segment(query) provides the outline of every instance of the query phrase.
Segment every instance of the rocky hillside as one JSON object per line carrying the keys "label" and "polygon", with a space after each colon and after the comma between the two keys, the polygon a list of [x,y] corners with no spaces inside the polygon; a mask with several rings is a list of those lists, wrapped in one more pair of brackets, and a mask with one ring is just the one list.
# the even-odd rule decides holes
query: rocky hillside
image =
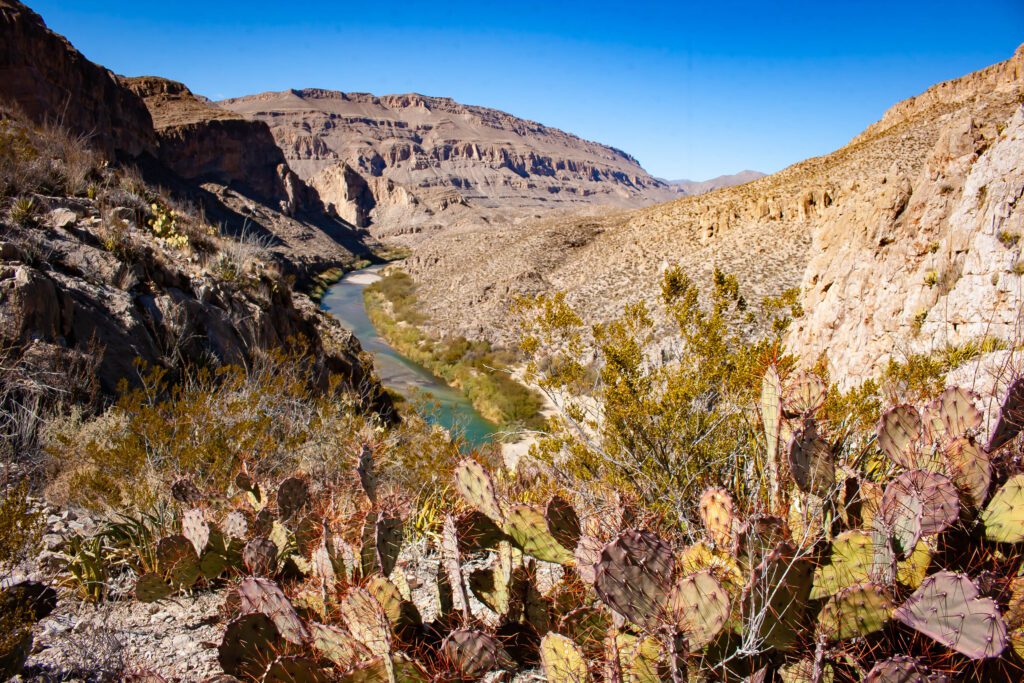
{"label": "rocky hillside", "polygon": [[934,88],[891,109],[882,119],[837,152],[805,161],[750,183],[654,207],[597,218],[540,221],[510,229],[468,231],[439,237],[418,251],[407,265],[422,287],[421,300],[431,302],[434,319],[446,330],[500,338],[507,332],[507,300],[514,294],[563,289],[590,320],[608,319],[628,300],[656,297],[660,269],[671,261],[705,282],[713,266],[738,275],[750,301],[799,285],[805,316],[797,321],[789,337],[790,346],[809,360],[826,351],[837,375],[852,381],[869,375],[894,356],[947,343],[959,344],[985,334],[1009,340],[1020,337],[1015,322],[1021,299],[1020,215],[1016,200],[1021,194],[1019,111],[1024,91],[1024,49],[1008,61]]}
{"label": "rocky hillside", "polygon": [[359,225],[374,225],[375,234],[408,233],[410,220],[419,230],[451,227],[467,217],[503,215],[500,210],[570,208],[597,205],[636,206],[671,197],[673,192],[661,181],[652,177],[628,154],[504,112],[461,104],[452,100],[414,94],[382,96],[321,90],[294,90],[277,93],[267,93],[219,102],[222,108],[268,124],[292,168],[318,190],[324,202],[346,219]]}

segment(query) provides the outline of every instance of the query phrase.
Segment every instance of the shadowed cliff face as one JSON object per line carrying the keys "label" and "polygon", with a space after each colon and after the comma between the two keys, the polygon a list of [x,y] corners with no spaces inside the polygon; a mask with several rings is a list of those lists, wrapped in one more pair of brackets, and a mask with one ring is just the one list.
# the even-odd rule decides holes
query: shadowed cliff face
{"label": "shadowed cliff face", "polygon": [[408,233],[410,224],[430,224],[414,232],[442,231],[462,223],[503,218],[502,212],[542,211],[600,205],[635,206],[670,198],[676,193],[663,182],[651,176],[625,152],[492,109],[459,104],[453,100],[412,94],[385,96],[317,90],[301,90],[256,95],[217,103],[225,109],[268,124],[293,169],[319,191],[322,200],[338,213],[363,225],[372,223],[375,234],[389,236]]}
{"label": "shadowed cliff face", "polygon": [[88,60],[62,37],[48,30],[41,17],[20,3],[9,0],[0,0],[0,97],[16,104],[33,119],[39,122],[58,124],[77,134],[88,136],[92,145],[111,160],[117,157],[135,157],[155,150],[156,141],[149,113],[140,99],[119,86],[113,74]]}

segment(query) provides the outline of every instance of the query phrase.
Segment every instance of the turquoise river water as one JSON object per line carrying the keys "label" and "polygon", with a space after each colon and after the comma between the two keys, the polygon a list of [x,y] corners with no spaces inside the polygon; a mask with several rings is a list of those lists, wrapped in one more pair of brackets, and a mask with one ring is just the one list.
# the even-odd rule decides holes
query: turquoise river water
{"label": "turquoise river water", "polygon": [[321,301],[321,308],[330,313],[355,334],[364,349],[373,355],[377,372],[384,385],[397,391],[410,400],[425,398],[432,409],[426,411],[430,420],[449,430],[463,434],[468,446],[474,447],[490,441],[497,427],[482,417],[462,394],[449,386],[426,369],[400,354],[378,334],[367,314],[364,303],[363,292],[372,276],[384,266],[375,266],[350,273],[327,290]]}

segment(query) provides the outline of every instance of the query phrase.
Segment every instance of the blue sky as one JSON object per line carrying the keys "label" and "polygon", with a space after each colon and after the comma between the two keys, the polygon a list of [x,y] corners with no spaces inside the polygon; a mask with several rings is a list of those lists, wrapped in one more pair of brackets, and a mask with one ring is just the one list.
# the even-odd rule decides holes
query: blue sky
{"label": "blue sky", "polygon": [[316,87],[381,94],[414,91],[497,108],[627,150],[660,177],[702,179],[747,168],[773,172],[799,160],[834,150],[880,116],[887,107],[932,85],[1007,58],[1024,39],[1024,0],[900,2],[848,1],[739,3],[729,1],[652,3],[531,1],[509,2],[317,2],[89,0],[29,0],[29,4],[91,59],[125,75],[161,75],[185,82],[193,91],[216,99],[294,87]]}

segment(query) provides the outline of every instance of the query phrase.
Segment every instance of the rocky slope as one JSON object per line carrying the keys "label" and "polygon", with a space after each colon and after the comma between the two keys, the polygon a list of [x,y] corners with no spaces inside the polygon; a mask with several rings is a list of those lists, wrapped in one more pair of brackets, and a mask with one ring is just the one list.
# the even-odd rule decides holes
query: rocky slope
{"label": "rocky slope", "polygon": [[673,195],[665,183],[650,176],[632,157],[621,151],[491,109],[460,104],[452,100],[414,94],[382,96],[321,90],[292,90],[279,93],[266,93],[220,102],[218,106],[268,124],[293,169],[319,191],[323,201],[356,225],[374,225],[375,234],[390,235],[446,228],[483,217],[492,222],[506,217],[503,210],[536,210],[598,205],[636,206]]}
{"label": "rocky slope", "polygon": [[808,360],[827,351],[836,376],[850,382],[864,378],[900,354],[989,335],[1006,339],[1020,338],[1015,323],[1021,300],[1019,225],[1020,168],[1011,160],[1020,158],[1017,112],[1024,94],[1024,50],[1019,50],[1010,60],[932,89],[891,109],[883,118],[843,148],[750,183],[654,207],[597,218],[540,221],[510,229],[469,230],[436,238],[410,258],[407,266],[422,285],[421,300],[432,303],[431,313],[444,330],[507,339],[507,300],[514,294],[563,289],[591,322],[609,318],[628,300],[656,298],[659,271],[666,262],[678,263],[704,282],[714,266],[738,275],[751,301],[800,285],[805,316],[796,322],[787,342]]}

